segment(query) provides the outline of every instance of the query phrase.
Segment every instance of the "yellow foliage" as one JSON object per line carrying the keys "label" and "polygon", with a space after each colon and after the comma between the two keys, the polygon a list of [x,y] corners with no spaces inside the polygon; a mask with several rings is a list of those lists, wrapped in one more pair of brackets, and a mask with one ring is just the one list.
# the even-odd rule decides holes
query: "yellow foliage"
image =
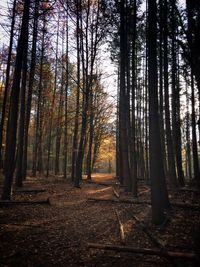
{"label": "yellow foliage", "polygon": [[110,164],[113,171],[115,168],[115,167],[116,147],[115,141],[113,136],[108,136],[110,137],[107,137],[103,140],[101,145],[100,148],[97,160],[95,166],[97,168],[104,169],[108,169]]}

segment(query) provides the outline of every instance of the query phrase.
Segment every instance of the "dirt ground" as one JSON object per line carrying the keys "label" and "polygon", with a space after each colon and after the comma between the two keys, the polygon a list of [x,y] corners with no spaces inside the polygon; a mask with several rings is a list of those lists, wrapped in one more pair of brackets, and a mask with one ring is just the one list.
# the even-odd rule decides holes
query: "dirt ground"
{"label": "dirt ground", "polygon": [[[126,212],[125,207],[132,211],[147,226],[149,231],[170,251],[191,252],[200,253],[200,210],[173,208],[170,218],[165,227],[161,229],[151,224],[151,206],[146,204],[131,204],[94,201],[88,200],[88,198],[108,198],[117,199],[113,192],[114,187],[122,199],[128,199],[132,197],[125,193],[123,188],[118,185],[112,175],[93,175],[93,183],[89,183],[84,179],[81,185],[81,189],[74,188],[70,181],[64,181],[61,176],[45,178],[41,177],[35,178],[29,177],[24,184],[24,189],[32,188],[45,189],[45,192],[35,193],[13,192],[13,200],[33,201],[49,199],[50,204],[14,205],[0,205],[0,267],[17,267],[30,266],[37,267],[60,266],[72,267],[85,266],[89,267],[112,266],[128,267],[175,266],[199,266],[196,260],[172,260],[157,256],[100,250],[89,248],[87,243],[121,245],[119,223],[116,214],[117,210],[124,229],[126,246],[138,248],[147,248],[156,249],[156,246],[139,226],[137,222]],[[199,192],[189,192],[170,192],[170,197],[172,202],[176,201],[195,205],[199,203],[200,196]],[[140,194],[139,201],[145,201],[150,200],[150,189],[142,182],[139,188]]]}

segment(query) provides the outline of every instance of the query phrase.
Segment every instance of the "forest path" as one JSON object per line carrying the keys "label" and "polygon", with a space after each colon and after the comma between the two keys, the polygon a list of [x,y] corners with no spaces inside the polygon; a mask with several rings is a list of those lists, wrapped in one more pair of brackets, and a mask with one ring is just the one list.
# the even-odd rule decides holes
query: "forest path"
{"label": "forest path", "polygon": [[[51,205],[21,205],[0,207],[0,266],[18,267],[29,266],[37,267],[60,266],[88,266],[86,267],[115,266],[127,267],[132,266],[172,266],[171,262],[155,256],[148,256],[124,253],[106,252],[88,248],[87,244],[91,242],[94,243],[120,245],[119,225],[116,216],[116,209],[124,226],[126,245],[143,248],[156,248],[142,231],[138,228],[137,223],[124,211],[124,204],[118,203],[88,201],[88,198],[94,197],[109,198],[115,198],[113,191],[113,185],[120,194],[126,196],[123,190],[117,184],[112,174],[99,174],[93,176],[93,183],[89,183],[84,179],[81,185],[81,189],[75,188],[69,181],[65,182],[61,176],[52,176],[48,178],[40,177],[36,179],[30,178],[25,182],[24,189],[29,188],[41,188],[47,191],[35,194],[14,193],[13,200],[39,200],[49,198]],[[148,222],[157,235],[161,234],[150,224],[150,207],[146,205],[134,205],[134,209],[132,209],[139,218]],[[185,234],[182,241],[177,229],[182,232],[185,226],[182,222],[184,214],[182,211],[176,218],[175,227],[176,238],[174,242],[185,244]],[[170,240],[174,238],[174,232],[172,227],[166,231],[162,232],[162,238]],[[193,226],[187,225],[186,233],[190,232]],[[149,191],[142,199],[149,199]],[[196,219],[197,214],[191,213],[190,215]],[[125,204],[127,208],[133,207],[131,204]],[[130,194],[125,197],[130,198]],[[188,264],[184,266],[194,266]],[[109,185],[100,185],[100,183]]]}

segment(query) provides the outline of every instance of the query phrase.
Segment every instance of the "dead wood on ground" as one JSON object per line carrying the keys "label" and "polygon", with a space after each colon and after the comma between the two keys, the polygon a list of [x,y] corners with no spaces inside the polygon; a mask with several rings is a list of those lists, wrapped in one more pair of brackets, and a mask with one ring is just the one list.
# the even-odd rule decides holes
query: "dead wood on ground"
{"label": "dead wood on ground", "polygon": [[120,233],[120,238],[122,246],[123,245],[125,244],[125,239],[124,228],[119,216],[119,214],[117,210],[115,210],[115,213],[118,221]]}
{"label": "dead wood on ground", "polygon": [[45,200],[29,201],[23,201],[7,200],[0,200],[0,206],[9,205],[41,205],[46,204],[50,205],[50,203],[49,198]]}
{"label": "dead wood on ground", "polygon": [[90,243],[89,242],[88,247],[91,248],[106,250],[111,250],[119,252],[126,252],[151,255],[156,255],[162,257],[189,259],[194,259],[198,261],[199,263],[199,260],[196,254],[192,252],[186,252],[174,251],[153,249],[143,248],[138,248],[125,246],[121,246],[106,244],[102,244]]}
{"label": "dead wood on ground", "polygon": [[120,198],[120,196],[117,191],[113,188],[112,187],[114,195],[118,198]]}

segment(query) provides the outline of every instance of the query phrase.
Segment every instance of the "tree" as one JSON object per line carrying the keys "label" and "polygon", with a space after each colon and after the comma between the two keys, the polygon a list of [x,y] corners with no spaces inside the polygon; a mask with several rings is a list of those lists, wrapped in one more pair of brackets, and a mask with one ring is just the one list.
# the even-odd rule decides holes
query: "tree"
{"label": "tree", "polygon": [[5,157],[5,161],[4,174],[5,172],[4,185],[2,199],[11,199],[11,191],[15,166],[16,138],[17,130],[18,110],[20,89],[21,75],[22,68],[24,56],[26,52],[28,37],[27,39],[28,32],[29,18],[29,14],[30,0],[25,0],[24,4],[24,8],[22,21],[20,34],[17,47],[17,51],[15,67],[10,99],[9,115],[7,129],[6,146]]}
{"label": "tree", "polygon": [[177,187],[177,183],[176,170],[175,162],[174,149],[172,140],[171,125],[170,109],[169,104],[169,84],[168,67],[169,69],[168,62],[168,1],[166,0],[164,2],[164,20],[163,18],[164,28],[163,38],[164,46],[164,82],[165,102],[165,114],[166,134],[167,151],[168,167],[168,176],[172,187]]}
{"label": "tree", "polygon": [[161,144],[158,109],[158,88],[157,65],[157,30],[156,21],[157,15],[156,0],[149,0],[148,3],[148,61],[148,77],[149,99],[149,140],[150,162],[150,168],[151,190],[152,214],[152,219],[155,224],[160,224],[164,221],[165,217],[165,210],[170,207],[166,185],[165,178],[162,155]]}
{"label": "tree", "polygon": [[9,49],[7,62],[6,73],[6,79],[5,83],[4,96],[3,101],[1,118],[0,129],[0,164],[2,164],[2,151],[3,133],[4,125],[6,113],[6,107],[8,95],[9,84],[10,76],[11,60],[13,43],[14,31],[15,20],[16,12],[15,13],[16,5],[16,0],[14,0],[13,5],[12,14],[12,18],[10,36]]}

